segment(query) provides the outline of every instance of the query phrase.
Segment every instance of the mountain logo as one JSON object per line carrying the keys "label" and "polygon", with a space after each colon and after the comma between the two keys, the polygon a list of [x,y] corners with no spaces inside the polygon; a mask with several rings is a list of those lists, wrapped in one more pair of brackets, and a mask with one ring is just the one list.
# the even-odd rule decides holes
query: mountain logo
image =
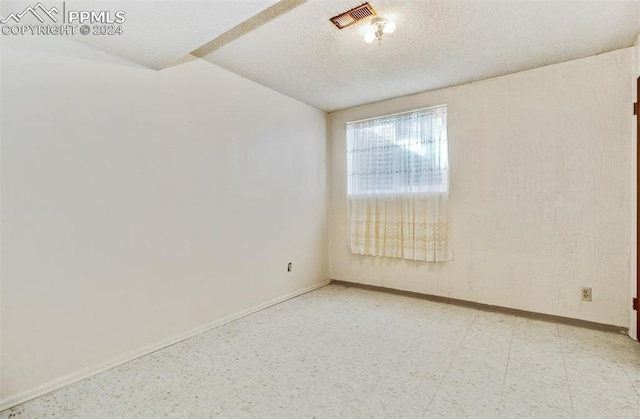
{"label": "mountain logo", "polygon": [[0,23],[5,24],[11,20],[15,21],[15,23],[19,23],[22,18],[29,13],[36,17],[41,23],[45,22],[44,18],[39,14],[42,13],[52,20],[55,24],[58,22],[57,18],[52,13],[59,14],[58,8],[54,7],[48,9],[39,2],[35,7],[29,6],[23,11],[17,14],[13,13],[9,14],[6,18],[0,21]]}

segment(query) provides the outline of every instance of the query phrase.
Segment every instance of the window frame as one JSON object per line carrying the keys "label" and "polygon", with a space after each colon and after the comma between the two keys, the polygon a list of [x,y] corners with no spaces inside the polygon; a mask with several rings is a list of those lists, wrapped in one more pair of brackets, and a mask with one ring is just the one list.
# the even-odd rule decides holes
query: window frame
{"label": "window frame", "polygon": [[[345,125],[345,132],[347,160],[346,164],[347,184],[347,196],[352,197],[384,197],[402,195],[435,195],[449,192],[449,178],[448,174],[449,166],[449,153],[448,108],[447,103],[433,106],[406,111],[358,120],[348,121]],[[349,153],[355,152],[350,146],[349,130],[351,125],[372,121],[382,121],[385,119],[406,115],[409,117],[413,114],[418,114],[421,112],[434,110],[443,108],[445,117],[445,126],[440,128],[444,131],[444,142],[446,142],[444,161],[446,166],[441,172],[443,176],[441,182],[421,185],[407,185],[404,187],[396,187],[392,189],[375,189],[351,191],[351,186],[348,177],[352,175],[351,164]],[[400,124],[394,124],[393,129],[396,133],[400,128]],[[400,149],[403,146],[397,145]]]}

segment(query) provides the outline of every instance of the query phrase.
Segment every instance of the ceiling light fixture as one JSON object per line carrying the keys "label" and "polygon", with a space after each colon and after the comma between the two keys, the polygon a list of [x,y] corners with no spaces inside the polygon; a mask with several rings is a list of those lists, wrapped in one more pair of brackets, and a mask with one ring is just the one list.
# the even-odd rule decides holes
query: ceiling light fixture
{"label": "ceiling light fixture", "polygon": [[383,34],[390,34],[394,32],[396,28],[396,24],[393,22],[381,17],[377,17],[372,19],[369,25],[370,27],[366,34],[364,36],[365,42],[370,43],[377,39],[380,44]]}

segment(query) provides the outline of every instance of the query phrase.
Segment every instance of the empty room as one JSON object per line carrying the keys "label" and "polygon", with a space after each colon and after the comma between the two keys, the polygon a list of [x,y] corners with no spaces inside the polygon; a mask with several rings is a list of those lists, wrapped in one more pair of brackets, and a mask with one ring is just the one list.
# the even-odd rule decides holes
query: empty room
{"label": "empty room", "polygon": [[610,0],[53,0],[1,0],[0,13],[0,419],[82,418],[640,418],[640,375],[638,241],[638,98],[640,90],[640,1]]}

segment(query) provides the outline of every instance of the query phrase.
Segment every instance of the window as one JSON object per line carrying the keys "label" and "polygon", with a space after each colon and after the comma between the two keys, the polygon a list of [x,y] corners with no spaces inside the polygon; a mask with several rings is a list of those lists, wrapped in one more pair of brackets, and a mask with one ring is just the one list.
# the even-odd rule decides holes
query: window
{"label": "window", "polygon": [[440,262],[452,259],[450,224],[448,205],[448,167],[447,106],[437,107],[350,123],[346,125],[347,143],[348,243],[350,251],[355,254]]}
{"label": "window", "polygon": [[448,192],[447,106],[438,107],[351,123],[347,124],[348,195],[377,195],[378,194]]}

